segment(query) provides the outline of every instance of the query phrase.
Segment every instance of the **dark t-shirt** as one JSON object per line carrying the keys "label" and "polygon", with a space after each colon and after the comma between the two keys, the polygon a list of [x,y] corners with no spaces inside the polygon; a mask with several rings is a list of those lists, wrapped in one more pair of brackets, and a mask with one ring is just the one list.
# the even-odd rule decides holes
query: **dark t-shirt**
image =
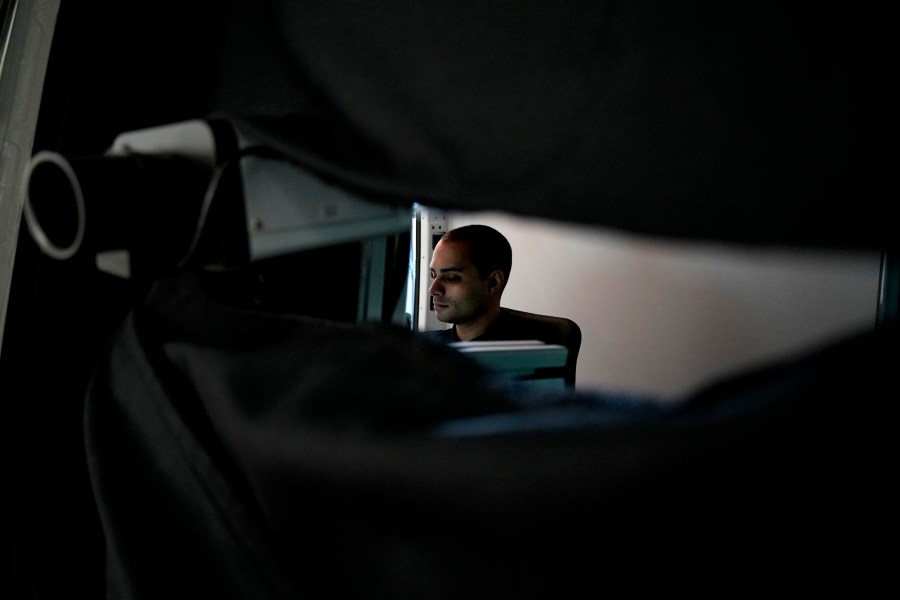
{"label": "dark t-shirt", "polygon": [[[506,309],[502,308],[497,318],[487,329],[484,333],[471,341],[527,340],[533,339],[548,342],[546,332],[542,332],[533,322],[519,317],[511,313]],[[447,343],[462,341],[458,338],[455,325],[447,329],[423,332],[427,336],[435,340]]]}

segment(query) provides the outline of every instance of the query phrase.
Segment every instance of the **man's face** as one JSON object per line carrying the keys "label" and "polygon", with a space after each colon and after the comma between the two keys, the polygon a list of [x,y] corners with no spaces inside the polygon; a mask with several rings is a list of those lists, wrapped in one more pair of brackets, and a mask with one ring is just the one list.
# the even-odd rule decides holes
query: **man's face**
{"label": "man's face", "polygon": [[489,306],[490,298],[489,278],[481,278],[476,268],[469,259],[469,249],[466,243],[450,241],[440,241],[435,248],[430,266],[433,280],[429,290],[437,317],[440,322],[459,324],[471,323],[483,315]]}

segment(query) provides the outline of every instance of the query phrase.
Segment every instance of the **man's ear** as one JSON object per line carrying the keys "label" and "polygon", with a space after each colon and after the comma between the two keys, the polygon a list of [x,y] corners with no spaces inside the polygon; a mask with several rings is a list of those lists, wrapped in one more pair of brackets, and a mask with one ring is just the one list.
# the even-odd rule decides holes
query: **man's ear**
{"label": "man's ear", "polygon": [[495,270],[489,274],[488,278],[489,292],[500,294],[505,287],[505,276],[501,270]]}

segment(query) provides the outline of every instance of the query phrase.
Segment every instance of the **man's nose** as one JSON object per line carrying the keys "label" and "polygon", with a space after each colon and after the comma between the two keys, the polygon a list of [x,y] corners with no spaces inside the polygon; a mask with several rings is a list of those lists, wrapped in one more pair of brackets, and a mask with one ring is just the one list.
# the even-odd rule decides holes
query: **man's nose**
{"label": "man's nose", "polygon": [[428,291],[430,295],[434,296],[435,295],[439,295],[442,293],[442,289],[439,285],[439,280],[435,279],[429,287]]}

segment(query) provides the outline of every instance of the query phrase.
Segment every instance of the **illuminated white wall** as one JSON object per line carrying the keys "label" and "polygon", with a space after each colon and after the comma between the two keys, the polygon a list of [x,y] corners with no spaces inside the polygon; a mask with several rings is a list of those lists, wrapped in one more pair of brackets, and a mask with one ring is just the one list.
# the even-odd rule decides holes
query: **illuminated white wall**
{"label": "illuminated white wall", "polygon": [[819,344],[874,325],[877,298],[880,256],[876,253],[822,253],[752,249],[715,245],[672,243],[597,229],[513,217],[498,213],[450,213],[449,227],[482,222],[504,232],[514,249],[513,268],[503,304],[511,308],[572,318],[581,326],[584,338],[578,365],[578,388],[619,389],[673,399],[715,379],[769,361],[802,353]]}

